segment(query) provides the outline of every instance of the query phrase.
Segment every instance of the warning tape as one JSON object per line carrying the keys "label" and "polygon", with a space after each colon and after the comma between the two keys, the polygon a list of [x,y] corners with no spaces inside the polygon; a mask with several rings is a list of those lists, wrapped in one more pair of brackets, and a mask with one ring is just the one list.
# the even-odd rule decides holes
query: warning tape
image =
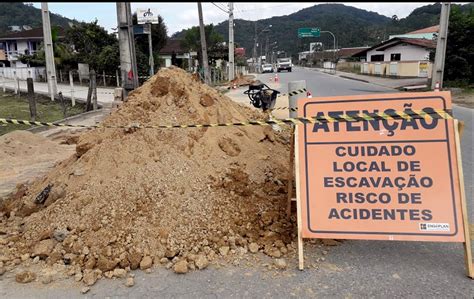
{"label": "warning tape", "polygon": [[263,121],[251,120],[244,122],[221,123],[209,124],[193,124],[171,125],[147,125],[133,124],[126,126],[107,126],[97,125],[93,126],[64,124],[23,120],[0,118],[0,123],[9,124],[37,126],[73,127],[88,128],[149,128],[158,129],[181,128],[194,128],[236,126],[264,126],[268,125],[299,124],[322,123],[341,122],[371,121],[376,120],[392,120],[429,119],[453,119],[452,110],[433,109],[428,112],[421,110],[414,110],[373,113],[361,113],[350,115],[345,114],[333,117],[327,116],[302,117],[269,120]]}

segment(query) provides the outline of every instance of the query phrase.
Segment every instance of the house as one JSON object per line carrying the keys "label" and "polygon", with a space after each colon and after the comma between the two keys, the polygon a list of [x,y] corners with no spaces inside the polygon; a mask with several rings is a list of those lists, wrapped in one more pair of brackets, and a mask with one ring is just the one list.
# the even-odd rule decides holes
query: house
{"label": "house", "polygon": [[329,49],[322,51],[307,51],[299,52],[298,55],[299,60],[309,60],[310,58],[314,60],[332,60],[335,58],[340,62],[344,62],[353,59],[354,57],[353,55],[363,51],[369,48],[368,46],[365,47],[361,47],[341,48],[334,51],[333,49]]}
{"label": "house", "polygon": [[165,60],[165,67],[170,67],[171,65],[175,65],[181,67],[183,66],[184,60],[191,60],[192,56],[196,56],[198,54],[194,52],[189,53],[181,46],[182,40],[180,39],[171,38],[167,40],[165,45],[159,52],[160,57]]}
{"label": "house", "polygon": [[[17,67],[25,67],[27,66],[17,59],[19,54],[33,54],[38,51],[43,40],[43,31],[42,26],[38,28],[34,28],[30,30],[26,30],[17,32],[10,32],[0,36],[0,62],[4,62],[6,66]],[[64,30],[59,26],[58,34],[58,38],[63,38],[65,34]]]}
{"label": "house", "polygon": [[385,76],[408,77],[429,77],[431,74],[431,63],[429,60],[430,52],[436,48],[436,40],[420,38],[395,37],[388,40],[352,55],[352,56],[366,61],[361,66],[361,73],[371,74]]}
{"label": "house", "polygon": [[395,35],[390,35],[389,38],[390,39],[398,37],[401,38],[411,38],[426,39],[431,40],[435,39],[439,31],[439,25],[434,25],[436,26],[433,26],[417,30],[403,34]]}

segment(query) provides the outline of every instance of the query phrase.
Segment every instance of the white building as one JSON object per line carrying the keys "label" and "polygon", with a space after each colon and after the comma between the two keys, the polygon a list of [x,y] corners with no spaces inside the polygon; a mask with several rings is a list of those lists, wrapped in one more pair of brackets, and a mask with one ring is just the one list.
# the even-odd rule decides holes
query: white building
{"label": "white building", "polygon": [[400,38],[396,37],[381,43],[356,54],[353,56],[364,57],[366,62],[413,61],[425,61],[429,60],[429,55],[431,50],[436,48],[436,41],[426,39],[404,38]]}
{"label": "white building", "polygon": [[[23,64],[18,59],[19,54],[33,54],[38,51],[43,40],[43,28],[33,28],[35,29],[21,31],[17,32],[11,32],[0,36],[0,61],[11,67],[26,67],[27,65]],[[58,38],[64,38],[64,32],[61,27],[58,32]]]}

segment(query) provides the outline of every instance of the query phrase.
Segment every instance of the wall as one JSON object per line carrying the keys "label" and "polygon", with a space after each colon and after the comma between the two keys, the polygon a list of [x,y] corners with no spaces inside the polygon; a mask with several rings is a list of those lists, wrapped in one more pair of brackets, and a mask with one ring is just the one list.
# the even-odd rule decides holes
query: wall
{"label": "wall", "polygon": [[366,56],[367,62],[371,62],[371,55],[375,55],[384,54],[384,51],[377,51],[374,49],[375,50],[371,50],[366,53]]}
{"label": "wall", "polygon": [[401,53],[401,61],[410,61],[429,60],[429,51],[425,48],[412,45],[404,45],[400,44],[393,47],[389,48],[384,51],[384,61],[390,61],[391,54],[396,53]]}
{"label": "wall", "polygon": [[[362,63],[360,70],[362,74],[381,76],[406,77],[426,77],[431,78],[432,63],[428,61],[401,61],[399,62],[376,62]],[[420,63],[428,63],[427,73],[426,71],[424,75],[420,71]]]}
{"label": "wall", "polygon": [[7,67],[3,68],[0,68],[0,77],[4,77],[8,79],[15,79],[15,75],[21,80],[25,80],[29,77],[33,78],[34,81],[37,81],[44,80],[46,72],[45,67]]}

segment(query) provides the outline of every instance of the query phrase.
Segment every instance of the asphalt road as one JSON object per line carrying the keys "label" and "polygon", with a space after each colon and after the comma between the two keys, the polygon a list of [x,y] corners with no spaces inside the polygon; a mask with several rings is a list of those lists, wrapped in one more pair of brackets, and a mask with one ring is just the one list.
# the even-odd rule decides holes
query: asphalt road
{"label": "asphalt road", "polygon": [[[306,243],[305,248],[306,265],[311,267],[302,271],[297,270],[297,259],[293,258],[288,259],[289,269],[283,272],[269,272],[262,266],[248,267],[242,266],[219,268],[211,268],[181,276],[164,269],[156,269],[150,275],[136,270],[136,285],[132,288],[126,288],[121,280],[102,280],[95,285],[86,296],[90,298],[147,298],[151,297],[166,298],[285,298],[289,297],[308,298],[392,298],[448,297],[465,298],[474,298],[474,281],[466,278],[462,243],[363,241],[346,240],[341,245],[329,248],[327,256],[322,254],[322,248]],[[315,96],[366,94],[381,92],[396,92],[391,89],[311,71],[296,69],[291,73],[280,73],[280,90],[284,93],[289,80],[307,80],[309,88]],[[83,298],[79,291],[82,285],[70,280],[52,284],[46,287],[37,282],[29,285],[21,285],[10,282],[12,278],[8,278],[6,273],[0,280],[0,298],[58,298],[62,297]],[[474,217],[472,204],[473,194],[473,110],[455,106],[454,111],[455,116],[467,124],[462,141],[463,164],[470,218],[471,222]],[[325,256],[325,261],[312,268],[315,258]],[[269,74],[260,76],[264,80]]]}

